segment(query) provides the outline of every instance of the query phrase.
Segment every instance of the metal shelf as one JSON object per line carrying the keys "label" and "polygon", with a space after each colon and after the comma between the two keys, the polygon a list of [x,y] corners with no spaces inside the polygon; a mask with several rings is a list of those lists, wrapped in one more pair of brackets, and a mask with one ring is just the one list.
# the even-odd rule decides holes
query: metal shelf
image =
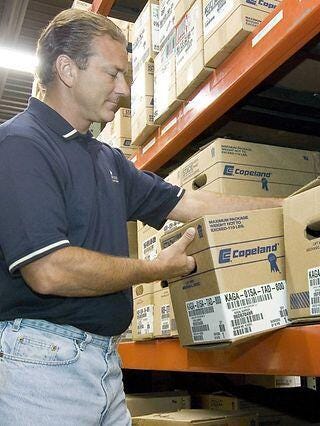
{"label": "metal shelf", "polygon": [[138,342],[124,342],[119,345],[119,350],[123,363],[123,368],[131,369],[173,371],[186,372],[229,373],[242,374],[285,375],[320,376],[320,366],[319,362],[320,352],[320,324],[313,324],[286,328],[262,335],[242,343],[223,349],[207,349],[203,350],[187,349],[180,346],[178,339],[161,339]]}
{"label": "metal shelf", "polygon": [[294,54],[320,32],[320,0],[284,0],[270,15],[230,56],[225,62],[221,64],[203,84],[176,112],[169,120],[159,127],[153,135],[139,151],[135,164],[138,168],[153,171],[157,170],[186,146],[211,124],[217,120],[247,94]]}

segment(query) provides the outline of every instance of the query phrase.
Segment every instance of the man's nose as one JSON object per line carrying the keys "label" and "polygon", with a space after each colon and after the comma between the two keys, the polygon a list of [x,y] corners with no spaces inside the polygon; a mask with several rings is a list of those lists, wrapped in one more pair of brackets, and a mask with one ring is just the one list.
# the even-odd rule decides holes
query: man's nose
{"label": "man's nose", "polygon": [[120,73],[122,74],[119,75],[118,82],[116,89],[117,92],[120,96],[127,97],[130,95],[130,89],[128,84],[125,78],[124,74]]}

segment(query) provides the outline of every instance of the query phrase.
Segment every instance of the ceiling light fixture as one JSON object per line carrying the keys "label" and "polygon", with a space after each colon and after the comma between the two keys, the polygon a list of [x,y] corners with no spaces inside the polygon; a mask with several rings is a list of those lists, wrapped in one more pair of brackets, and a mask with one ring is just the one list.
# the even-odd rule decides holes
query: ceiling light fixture
{"label": "ceiling light fixture", "polygon": [[11,49],[0,47],[0,67],[30,73],[34,73],[37,63],[37,59],[35,55],[25,53],[21,52]]}

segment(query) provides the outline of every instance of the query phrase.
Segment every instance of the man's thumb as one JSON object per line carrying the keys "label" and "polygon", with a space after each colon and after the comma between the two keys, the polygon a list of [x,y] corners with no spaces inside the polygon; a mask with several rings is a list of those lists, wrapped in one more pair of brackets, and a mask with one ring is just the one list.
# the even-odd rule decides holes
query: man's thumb
{"label": "man's thumb", "polygon": [[189,228],[188,228],[182,236],[179,242],[183,249],[184,250],[186,249],[188,245],[192,242],[195,236],[195,228],[191,227]]}

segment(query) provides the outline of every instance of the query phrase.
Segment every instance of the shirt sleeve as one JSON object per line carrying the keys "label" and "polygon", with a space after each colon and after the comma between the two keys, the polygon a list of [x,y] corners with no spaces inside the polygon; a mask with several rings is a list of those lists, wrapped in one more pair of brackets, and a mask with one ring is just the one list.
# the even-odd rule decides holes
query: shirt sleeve
{"label": "shirt sleeve", "polygon": [[67,237],[68,232],[66,212],[63,193],[63,173],[50,154],[39,144],[26,138],[9,136],[0,145],[0,197],[1,201],[0,216],[0,244],[2,252],[10,273],[17,271],[24,265],[62,247],[71,245]]}
{"label": "shirt sleeve", "polygon": [[138,170],[131,161],[129,161],[123,156],[122,160],[123,164],[122,166],[125,177],[128,216],[128,220],[139,220],[157,229],[161,228],[165,222],[169,214],[180,200],[185,192],[182,188],[168,183],[154,173]]}

